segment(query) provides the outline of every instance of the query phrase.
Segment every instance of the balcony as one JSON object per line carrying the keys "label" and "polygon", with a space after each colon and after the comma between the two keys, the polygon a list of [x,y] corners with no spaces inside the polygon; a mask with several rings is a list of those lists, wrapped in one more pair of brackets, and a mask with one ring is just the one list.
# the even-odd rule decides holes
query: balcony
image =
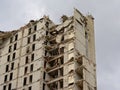
{"label": "balcony", "polygon": [[79,74],[81,77],[83,75],[83,71],[84,67],[82,64],[81,66],[77,66],[79,67],[75,70],[77,74]]}
{"label": "balcony", "polygon": [[78,85],[82,90],[83,88],[83,84],[84,80],[82,79],[77,81],[76,80],[76,85]]}
{"label": "balcony", "polygon": [[59,68],[56,69],[55,67],[55,69],[48,72],[47,71],[47,76],[46,80],[48,84],[58,81],[61,79],[63,79],[63,67]]}
{"label": "balcony", "polygon": [[51,89],[49,90],[63,90],[63,79],[61,77],[60,79],[54,82],[47,83],[49,88]]}

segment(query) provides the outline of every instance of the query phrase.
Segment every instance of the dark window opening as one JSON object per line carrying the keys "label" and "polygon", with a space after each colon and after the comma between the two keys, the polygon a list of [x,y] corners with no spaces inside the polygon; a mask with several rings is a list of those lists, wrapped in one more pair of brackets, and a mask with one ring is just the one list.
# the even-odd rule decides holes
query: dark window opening
{"label": "dark window opening", "polygon": [[48,29],[49,26],[49,22],[46,22],[45,25]]}
{"label": "dark window opening", "polygon": [[11,63],[11,70],[15,69],[14,68],[14,63],[15,62]]}
{"label": "dark window opening", "polygon": [[44,71],[43,78],[45,80],[46,73]]}
{"label": "dark window opening", "polygon": [[36,50],[35,49],[35,44],[33,44],[32,47],[32,51]]}
{"label": "dark window opening", "polygon": [[12,86],[11,82],[8,86],[8,90],[11,90]]}
{"label": "dark window opening", "polygon": [[56,49],[55,49],[51,51],[50,50],[50,54],[51,56],[58,55],[59,55],[59,51],[57,47]]}
{"label": "dark window opening", "polygon": [[46,31],[46,35],[48,35],[48,31]]}
{"label": "dark window opening", "polygon": [[55,71],[48,73],[51,77],[52,78],[57,78],[58,76],[58,70],[55,70]]}
{"label": "dark window opening", "polygon": [[27,44],[31,43],[30,42],[30,37],[28,37]]}
{"label": "dark window opening", "polygon": [[4,85],[3,88],[3,90],[6,90],[6,85]]}
{"label": "dark window opening", "polygon": [[64,57],[63,56],[59,58],[49,62],[50,67],[55,67],[59,65],[62,65],[64,62]]}
{"label": "dark window opening", "polygon": [[26,58],[25,64],[28,64],[29,63],[29,59],[27,55]]}
{"label": "dark window opening", "polygon": [[63,35],[61,41],[64,41],[64,37]]}
{"label": "dark window opening", "polygon": [[28,35],[31,34],[31,28],[29,28],[28,33]]}
{"label": "dark window opening", "polygon": [[8,75],[5,75],[4,80],[4,84],[7,80]]}
{"label": "dark window opening", "polygon": [[63,68],[60,68],[60,76],[63,76]]}
{"label": "dark window opening", "polygon": [[31,74],[29,77],[29,83],[32,83],[33,77]]}
{"label": "dark window opening", "polygon": [[50,67],[54,67],[54,66],[58,65],[58,60],[54,60],[50,62],[49,63]]}
{"label": "dark window opening", "polygon": [[71,83],[69,83],[68,86],[70,86],[74,84],[73,82]]}
{"label": "dark window opening", "polygon": [[8,55],[7,60],[9,63],[10,59],[10,55]]}
{"label": "dark window opening", "polygon": [[60,80],[60,88],[63,88],[63,80]]}
{"label": "dark window opening", "polygon": [[34,26],[34,31],[38,30],[37,29],[37,25]]}
{"label": "dark window opening", "polygon": [[64,57],[62,57],[64,56],[60,57],[60,64],[64,64]]}
{"label": "dark window opening", "polygon": [[37,40],[36,39],[36,34],[34,34],[33,37],[33,41]]}
{"label": "dark window opening", "polygon": [[10,77],[9,80],[12,80],[13,78],[13,73],[10,73]]}
{"label": "dark window opening", "polygon": [[44,63],[44,69],[46,66],[46,60]]}
{"label": "dark window opening", "polygon": [[28,70],[28,69],[27,65],[24,70],[24,74],[26,74]]}
{"label": "dark window opening", "polygon": [[14,49],[15,51],[17,47],[17,43],[15,43],[14,45]]}
{"label": "dark window opening", "polygon": [[31,56],[31,61],[35,60],[34,59],[34,52]]}
{"label": "dark window opening", "polygon": [[13,57],[12,57],[14,61],[16,53],[13,53]]}
{"label": "dark window opening", "polygon": [[9,46],[9,51],[7,52],[11,52],[12,48],[12,46]]}
{"label": "dark window opening", "polygon": [[58,83],[56,82],[52,83],[48,86],[50,86],[50,90],[58,90]]}
{"label": "dark window opening", "polygon": [[29,45],[26,49],[26,53],[29,53],[30,51],[30,49]]}
{"label": "dark window opening", "polygon": [[29,85],[28,90],[32,90],[32,86],[30,86]]}
{"label": "dark window opening", "polygon": [[60,49],[60,54],[64,53],[64,47],[63,47],[61,48]]}
{"label": "dark window opening", "polygon": [[9,70],[9,65],[6,65],[6,72],[10,71]]}
{"label": "dark window opening", "polygon": [[27,83],[27,77],[25,77],[23,82],[23,86],[25,86]]}
{"label": "dark window opening", "polygon": [[45,84],[43,82],[43,90],[45,90]]}
{"label": "dark window opening", "polygon": [[47,51],[45,49],[45,56],[47,56]]}
{"label": "dark window opening", "polygon": [[33,64],[31,64],[30,66],[30,70],[32,73],[33,69]]}
{"label": "dark window opening", "polygon": [[52,44],[57,44],[56,40],[53,40],[48,43]]}
{"label": "dark window opening", "polygon": [[15,42],[18,38],[18,34],[16,34],[15,37]]}

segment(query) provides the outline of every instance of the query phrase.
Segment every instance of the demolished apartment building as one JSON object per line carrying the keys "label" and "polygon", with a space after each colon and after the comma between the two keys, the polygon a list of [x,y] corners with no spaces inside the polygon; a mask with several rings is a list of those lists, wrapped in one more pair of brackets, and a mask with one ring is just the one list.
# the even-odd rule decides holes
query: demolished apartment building
{"label": "demolished apartment building", "polygon": [[46,16],[37,21],[32,20],[25,26],[16,31],[6,32],[0,32],[0,90],[96,90],[96,66],[95,55],[94,34],[94,19],[91,15],[83,16],[76,8],[74,11],[74,15],[70,17],[68,17],[64,15],[61,17],[62,23],[58,25],[56,25]]}

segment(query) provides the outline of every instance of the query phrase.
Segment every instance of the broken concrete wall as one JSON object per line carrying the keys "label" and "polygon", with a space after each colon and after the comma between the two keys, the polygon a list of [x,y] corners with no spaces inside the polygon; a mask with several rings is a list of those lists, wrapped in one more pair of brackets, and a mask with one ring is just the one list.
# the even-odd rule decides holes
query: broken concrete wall
{"label": "broken concrete wall", "polygon": [[[14,63],[14,70],[10,70],[10,72],[13,72],[14,80],[8,81],[12,83],[12,89],[23,90],[27,90],[31,88],[35,89],[36,90],[95,90],[96,84],[96,68],[94,50],[94,37],[92,36],[94,32],[93,31],[93,26],[90,26],[93,24],[92,17],[91,19],[87,21],[88,18],[84,16],[76,9],[75,8],[74,15],[75,16],[69,17],[68,17],[64,15],[62,18],[62,23],[58,25],[56,25],[47,17],[49,16],[45,16],[39,20],[36,21],[32,20],[25,26],[20,28],[17,32],[11,33],[9,33],[9,37],[5,35],[1,34],[5,37],[5,41],[3,45],[2,43],[2,49],[0,49],[0,53],[2,57],[0,57],[0,70],[1,70],[0,75],[0,84],[1,82],[0,89],[2,90],[4,86],[8,88],[8,85],[5,83],[4,85],[5,75],[8,74],[8,75],[11,73],[5,71],[6,66],[9,64],[9,68],[11,68],[11,63]],[[16,42],[17,43],[17,47],[15,49],[15,47]],[[9,57],[11,61],[9,63],[8,57]],[[13,60],[14,53],[16,53],[14,58]],[[18,35],[16,41],[16,35]],[[12,38],[12,43],[11,41]]]}

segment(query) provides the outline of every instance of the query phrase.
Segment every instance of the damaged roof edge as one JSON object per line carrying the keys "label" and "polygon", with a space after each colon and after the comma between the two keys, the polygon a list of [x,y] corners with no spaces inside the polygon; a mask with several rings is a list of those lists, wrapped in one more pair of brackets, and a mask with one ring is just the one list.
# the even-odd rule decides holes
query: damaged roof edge
{"label": "damaged roof edge", "polygon": [[83,17],[85,17],[78,9],[74,8],[74,11],[76,11]]}
{"label": "damaged roof edge", "polygon": [[23,26],[16,30],[8,31],[0,31],[0,40],[3,39],[7,38],[14,34],[15,34],[20,31],[25,29],[26,28],[30,27],[31,26],[44,19],[48,20],[52,22],[49,18],[48,16],[44,15],[43,18],[42,18],[38,20],[30,20],[29,23]]}
{"label": "damaged roof edge", "polygon": [[74,11],[76,11],[84,18],[88,17],[92,19],[93,21],[94,19],[93,15],[89,14],[85,15],[82,14],[78,9],[74,8]]}
{"label": "damaged roof edge", "polygon": [[0,39],[4,39],[9,37],[19,31],[17,30],[12,30],[14,31],[9,31],[3,32],[5,31],[0,31]]}
{"label": "damaged roof edge", "polygon": [[[54,26],[51,28],[56,27],[60,24],[55,25],[54,23],[50,18],[49,20],[49,16],[44,15],[43,17],[38,20],[30,20],[29,23],[23,26],[16,30],[9,31],[3,32],[5,31],[0,31],[0,39],[4,38],[4,39],[9,37],[14,34],[20,31],[32,26],[33,25],[34,25],[38,22],[44,20],[52,22],[54,25]],[[63,15],[62,17],[61,15],[62,23],[61,24],[65,22],[65,21],[73,18],[75,16],[70,16],[68,17],[67,15]],[[84,19],[85,17],[78,9],[74,8],[74,11],[78,12]],[[88,15],[86,16],[94,20],[94,17],[92,15]]]}

